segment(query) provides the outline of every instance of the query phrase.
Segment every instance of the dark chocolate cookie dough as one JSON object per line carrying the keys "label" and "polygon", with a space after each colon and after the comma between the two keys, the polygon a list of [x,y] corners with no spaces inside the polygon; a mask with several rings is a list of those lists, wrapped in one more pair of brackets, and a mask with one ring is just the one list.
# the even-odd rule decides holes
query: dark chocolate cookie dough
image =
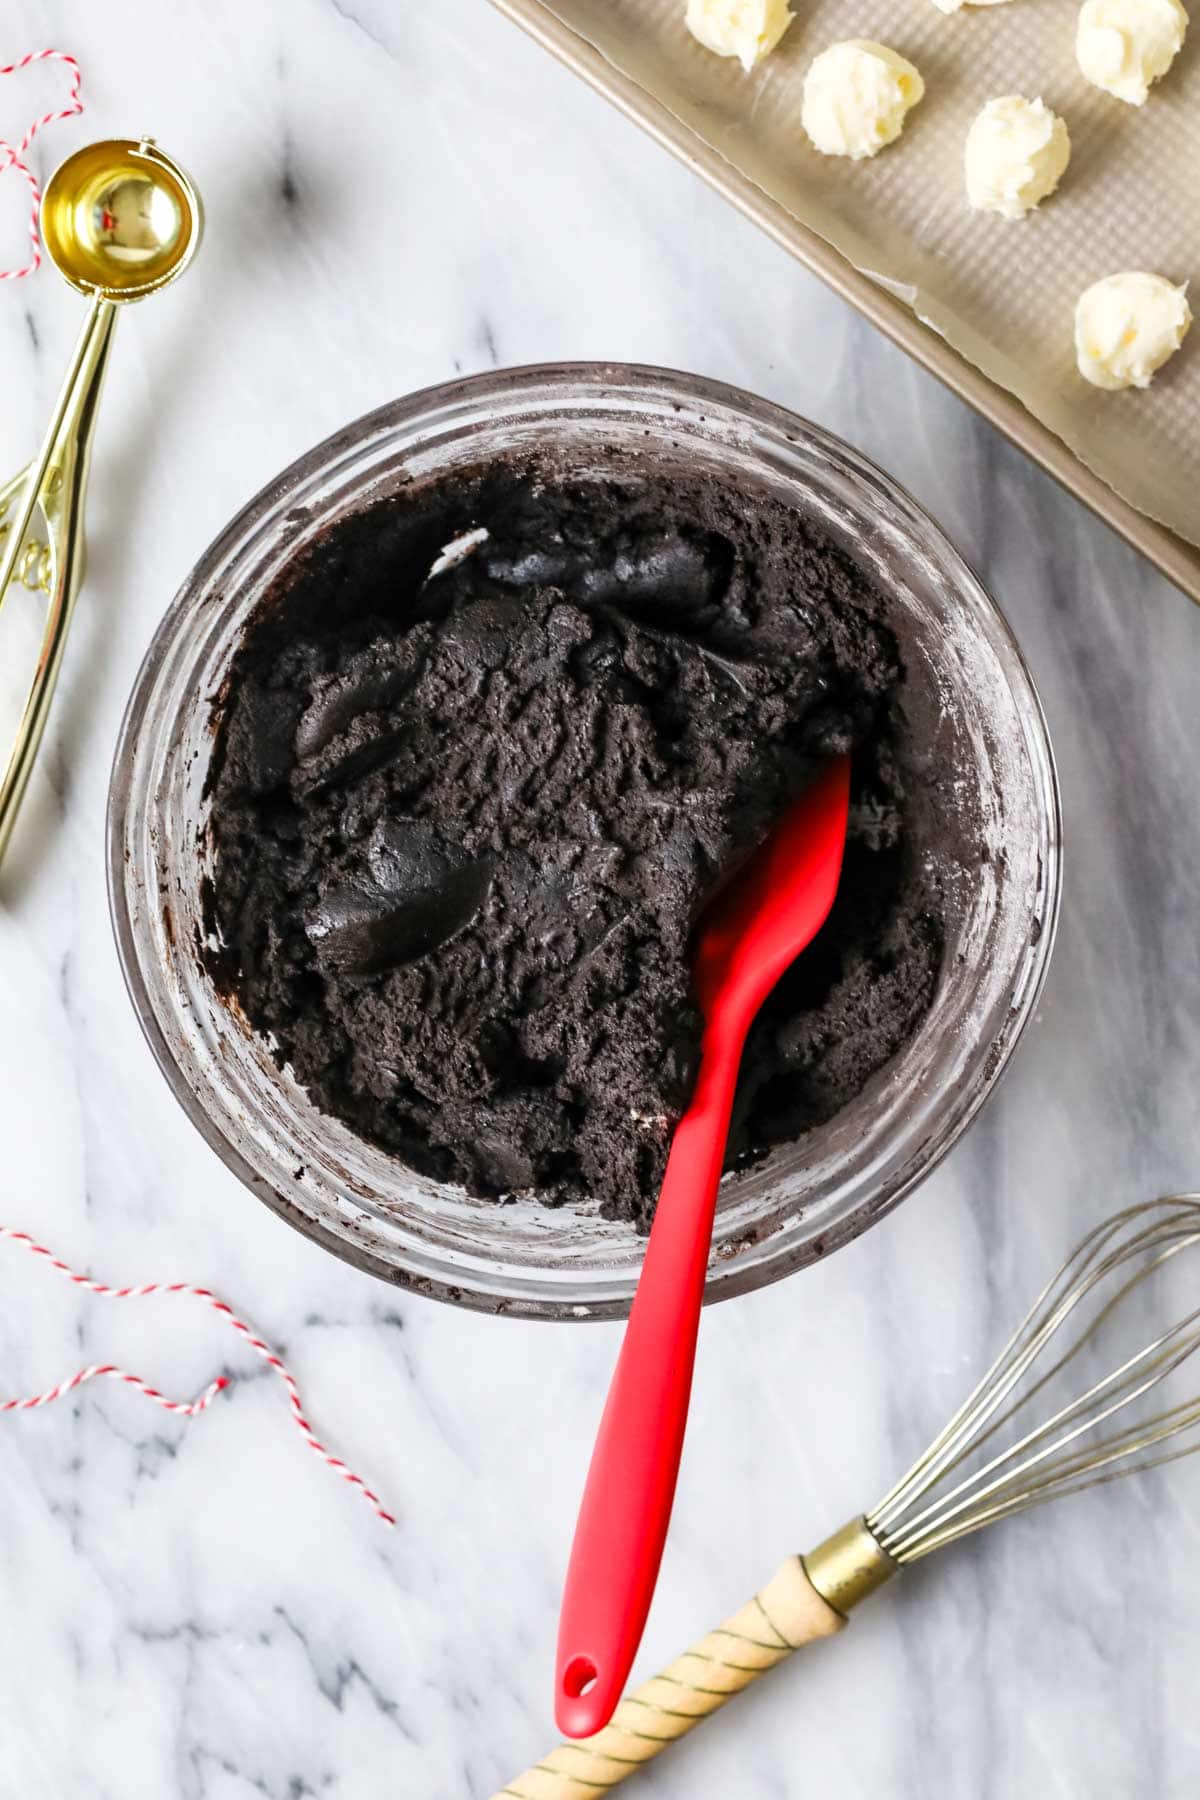
{"label": "dark chocolate cookie dough", "polygon": [[729,1162],[745,1163],[835,1114],[906,1040],[931,1002],[943,943],[936,877],[906,839],[900,662],[882,597],[840,553],[776,499],[695,472],[629,468],[577,479],[516,462],[405,490],[344,523],[313,546],[259,612],[238,655],[222,718],[212,805],[214,922],[239,1003],[320,1106],[424,1172],[495,1198],[534,1189],[550,1203],[594,1201],[608,1217],[649,1221],[673,1125],[690,1094],[701,1024],[689,986],[689,937],[703,904],[830,752],[854,748],[853,822],[839,898],[824,932],[775,991],[747,1046]]}

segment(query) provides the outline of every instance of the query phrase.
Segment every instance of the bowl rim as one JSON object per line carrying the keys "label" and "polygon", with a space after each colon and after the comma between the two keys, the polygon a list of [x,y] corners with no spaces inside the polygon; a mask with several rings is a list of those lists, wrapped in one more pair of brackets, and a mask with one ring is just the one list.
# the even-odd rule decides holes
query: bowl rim
{"label": "bowl rim", "polygon": [[[135,924],[125,892],[126,824],[132,793],[135,747],[162,668],[173,648],[177,625],[247,533],[303,482],[378,435],[460,401],[496,399],[534,384],[561,390],[598,387],[658,393],[668,387],[701,404],[707,401],[790,435],[799,431],[817,450],[827,450],[875,483],[928,530],[949,573],[982,604],[1023,680],[1043,763],[1048,858],[1036,956],[1022,995],[1019,1014],[992,1046],[990,1068],[933,1147],[891,1190],[824,1228],[816,1252],[801,1244],[781,1253],[766,1280],[772,1283],[848,1244],[898,1205],[940,1165],[993,1094],[1038,1006],[1052,958],[1062,898],[1063,828],[1060,780],[1045,710],[1025,654],[1003,610],[933,515],[908,489],[844,439],[791,409],[730,383],[665,366],[618,361],[574,360],[516,365],[426,385],[362,414],[311,446],[256,491],[205,548],[181,583],[157,624],[132,685],[116,739],[106,807],[106,879],[110,917],[126,991],[154,1059],[191,1123],[234,1175],[289,1226],[351,1266],[405,1290],[492,1315],[551,1321],[618,1318],[627,1314],[631,1298],[572,1307],[561,1301],[500,1298],[398,1265],[298,1208],[253,1166],[193,1094],[157,1015],[140,965]],[[705,1304],[764,1286],[755,1264],[740,1270],[710,1266]]]}

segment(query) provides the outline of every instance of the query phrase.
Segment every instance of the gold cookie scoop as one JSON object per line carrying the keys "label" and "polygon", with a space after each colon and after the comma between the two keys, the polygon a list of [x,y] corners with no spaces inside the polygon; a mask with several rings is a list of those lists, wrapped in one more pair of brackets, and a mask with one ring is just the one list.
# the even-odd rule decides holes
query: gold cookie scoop
{"label": "gold cookie scoop", "polygon": [[[14,580],[49,597],[46,621],[38,660],[0,790],[0,860],[6,852],[47,719],[84,563],[83,508],[96,412],[118,306],[159,291],[183,272],[194,255],[202,233],[201,198],[187,174],[148,139],[102,141],[79,150],[60,166],[47,185],[41,207],[42,238],[49,256],[66,281],[91,302],[43,444],[34,462],[0,489],[0,606]],[[39,510],[45,525],[45,540],[25,535]]]}

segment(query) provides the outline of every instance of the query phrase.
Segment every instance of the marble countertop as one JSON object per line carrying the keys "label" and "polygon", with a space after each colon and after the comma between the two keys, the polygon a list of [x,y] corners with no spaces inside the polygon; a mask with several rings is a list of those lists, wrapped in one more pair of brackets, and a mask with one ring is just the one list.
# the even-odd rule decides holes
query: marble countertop
{"label": "marble countertop", "polygon": [[[243,1377],[203,1420],[178,1422],[112,1383],[0,1425],[0,1795],[5,1800],[482,1799],[551,1745],[549,1656],[574,1506],[618,1330],[493,1322],[395,1293],[304,1243],[251,1198],[195,1135],[154,1067],[123,992],[106,915],[101,828],[111,752],[124,700],[156,621],[194,559],[232,512],[293,456],[356,414],[452,372],[562,357],[628,358],[689,368],[759,391],[840,432],[899,477],[943,523],[1007,609],[1040,683],[1061,765],[1069,871],[1059,945],[1041,1008],[998,1095],[934,1179],[874,1231],[812,1272],[707,1314],[674,1531],[638,1669],[647,1673],[741,1603],[777,1565],[874,1499],[919,1449],[1073,1238],[1108,1209],[1200,1180],[1197,721],[1200,711],[1200,615],[1131,551],[776,248],[478,0],[178,0],[167,10],[123,0],[88,9],[9,0],[6,54],[54,41],[82,59],[88,112],[42,139],[44,168],[90,137],[151,130],[194,171],[209,204],[208,242],[180,287],[121,320],[100,428],[90,507],[91,566],[46,747],[0,888],[2,1217],[108,1281],[184,1278],[222,1290],[290,1360],[316,1423],[396,1507],[392,1536],[299,1442],[276,1384],[210,1315],[170,1301],[109,1308],[0,1243],[0,1391],[33,1393],[89,1361],[121,1360],[170,1393],[191,1394],[224,1364]],[[1179,1797],[1200,1791],[1200,1728],[1193,1677],[1200,1646],[1200,1469],[1186,1464],[1006,1527],[927,1565],[874,1602],[839,1640],[774,1676],[629,1790],[663,1800]],[[0,290],[1,450],[17,467],[46,419],[80,314],[79,299],[47,273]],[[0,702],[10,706],[38,626],[21,594],[2,620]],[[16,77],[0,91],[0,136],[52,85],[47,75]],[[19,246],[24,200],[1,186],[0,233]]]}

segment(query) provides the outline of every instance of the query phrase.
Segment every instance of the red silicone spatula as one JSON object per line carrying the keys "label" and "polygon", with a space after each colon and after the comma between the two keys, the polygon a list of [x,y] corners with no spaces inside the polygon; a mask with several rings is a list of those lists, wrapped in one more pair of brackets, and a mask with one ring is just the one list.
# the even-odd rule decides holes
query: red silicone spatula
{"label": "red silicone spatula", "polygon": [[694,968],[695,989],[705,1020],[698,1079],[691,1105],[676,1129],[640,1278],[595,1446],[578,1519],[562,1605],[556,1665],[555,1715],[559,1730],[571,1737],[588,1736],[606,1725],[624,1688],[652,1600],[673,1500],[686,1420],[714,1213],[741,1054],[751,1022],[776,981],[821,928],[833,903],[841,870],[849,803],[849,758],[836,758],[780,820],[769,838],[709,909],[700,929]]}

